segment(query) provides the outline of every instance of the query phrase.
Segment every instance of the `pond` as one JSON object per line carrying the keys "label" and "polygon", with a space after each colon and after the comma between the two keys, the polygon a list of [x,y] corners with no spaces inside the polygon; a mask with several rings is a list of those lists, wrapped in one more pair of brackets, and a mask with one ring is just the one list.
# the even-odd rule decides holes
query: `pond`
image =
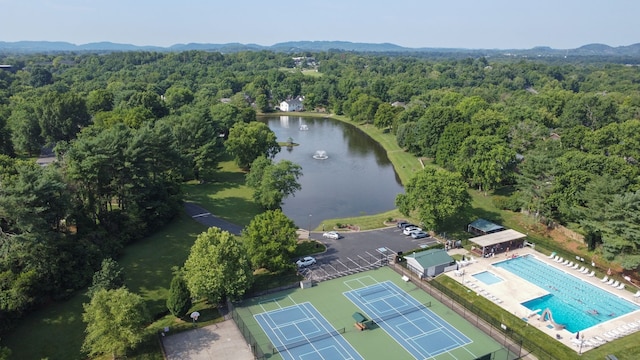
{"label": "pond", "polygon": [[275,157],[275,161],[286,159],[300,165],[304,175],[298,180],[303,188],[292,197],[285,198],[282,208],[284,213],[295,222],[298,227],[306,229],[320,226],[325,219],[350,217],[375,214],[385,212],[395,208],[394,202],[397,194],[404,192],[401,182],[386,154],[384,148],[355,126],[328,118],[318,118],[294,116],[261,117],[277,136],[279,142],[287,142],[289,138],[299,145],[289,148],[283,147],[281,152]]}

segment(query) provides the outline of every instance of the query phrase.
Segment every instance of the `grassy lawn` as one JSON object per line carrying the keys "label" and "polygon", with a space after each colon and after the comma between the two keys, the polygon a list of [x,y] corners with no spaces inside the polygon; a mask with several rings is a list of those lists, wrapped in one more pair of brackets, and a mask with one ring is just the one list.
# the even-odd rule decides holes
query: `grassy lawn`
{"label": "grassy lawn", "polygon": [[201,184],[195,182],[191,182],[183,185],[183,191],[185,195],[185,200],[199,204],[215,215],[230,222],[243,226],[248,225],[251,220],[257,215],[262,212],[262,208],[255,204],[252,198],[253,190],[244,185],[245,179],[245,173],[238,168],[233,160],[229,159],[225,159],[219,166],[213,182]]}
{"label": "grassy lawn", "polygon": [[[152,315],[166,311],[165,302],[172,274],[172,267],[182,265],[197,234],[204,230],[203,226],[190,219],[184,214],[160,231],[127,247],[119,262],[125,269],[127,288],[143,296]],[[67,301],[53,303],[24,317],[12,332],[3,335],[3,343],[12,350],[12,358],[21,359],[83,359],[80,353],[80,348],[84,338],[85,325],[80,317],[83,311],[82,304],[90,300],[83,292],[79,292]],[[141,354],[141,358],[162,358],[156,340],[152,338],[149,353]],[[150,327],[148,331],[155,331],[165,326],[166,321]],[[144,346],[140,350],[148,347]]]}

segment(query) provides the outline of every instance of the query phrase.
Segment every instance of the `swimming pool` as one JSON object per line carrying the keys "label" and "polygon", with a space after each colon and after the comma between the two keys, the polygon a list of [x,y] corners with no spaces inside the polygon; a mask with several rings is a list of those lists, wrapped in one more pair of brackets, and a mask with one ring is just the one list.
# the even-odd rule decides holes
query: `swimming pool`
{"label": "swimming pool", "polygon": [[597,287],[579,278],[554,267],[530,255],[507,260],[493,264],[493,266],[504,269],[548,291],[547,295],[522,303],[522,305],[533,311],[540,309],[542,311],[549,308],[556,323],[565,325],[567,330],[571,332],[577,332],[615,318],[640,309],[638,305]]}
{"label": "swimming pool", "polygon": [[473,277],[487,285],[492,285],[503,281],[504,280],[491,272],[487,271],[484,271],[479,273],[471,275],[473,276]]}

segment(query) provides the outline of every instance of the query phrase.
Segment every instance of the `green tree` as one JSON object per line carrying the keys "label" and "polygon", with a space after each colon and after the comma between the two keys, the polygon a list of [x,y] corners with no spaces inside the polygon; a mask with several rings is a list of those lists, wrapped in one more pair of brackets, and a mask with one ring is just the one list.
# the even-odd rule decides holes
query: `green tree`
{"label": "green tree", "polygon": [[17,107],[11,114],[8,120],[9,127],[11,128],[12,141],[17,151],[31,155],[39,154],[44,141],[41,136],[41,130],[39,121],[34,109],[30,105],[22,104]]}
{"label": "green tree", "polygon": [[378,128],[386,128],[392,126],[394,122],[394,118],[397,112],[394,107],[387,103],[381,103],[378,107],[375,114],[373,124]]}
{"label": "green tree", "polygon": [[471,186],[477,186],[481,190],[487,191],[495,188],[508,177],[515,160],[515,151],[509,148],[506,142],[496,136],[469,136],[461,145],[454,163],[456,168],[469,183]]}
{"label": "green tree", "polygon": [[150,318],[148,314],[144,300],[139,295],[132,293],[127,288],[121,288],[114,290],[108,290],[102,289],[96,292],[88,304],[83,304],[84,311],[82,317],[87,326],[85,331],[86,335],[82,348],[90,356],[95,356],[103,354],[111,354],[114,359],[119,355],[125,355],[127,350],[132,349],[144,340],[145,336],[144,328]]}
{"label": "green tree", "polygon": [[192,305],[192,302],[190,293],[186,283],[182,275],[179,274],[174,276],[171,282],[168,296],[166,304],[168,309],[174,316],[179,318],[185,315]]}
{"label": "green tree", "polygon": [[301,189],[301,185],[297,182],[302,173],[302,169],[299,165],[287,160],[282,160],[274,164],[272,160],[260,155],[251,165],[251,171],[246,175],[247,185],[254,189],[253,199],[265,209],[273,210],[281,207],[283,199]]}
{"label": "green tree", "polygon": [[36,107],[36,113],[40,122],[40,126],[44,139],[49,143],[54,143],[61,140],[69,141],[75,138],[77,133],[84,127],[89,125],[91,119],[87,109],[85,100],[77,94],[71,92],[65,93],[47,92],[40,100]]}
{"label": "green tree", "polygon": [[228,232],[212,226],[207,231],[200,234],[191,249],[184,266],[184,278],[191,295],[197,299],[206,299],[211,303],[217,303],[226,297],[236,299],[242,296],[253,283],[253,276],[246,248],[240,240]]}
{"label": "green tree", "polygon": [[297,229],[293,221],[286,217],[281,210],[270,210],[258,215],[257,215],[243,231],[242,238],[247,246],[247,250],[252,264],[254,268],[264,268],[275,272],[292,268],[291,257],[296,247],[298,237],[296,231]]}
{"label": "green tree", "polygon": [[90,114],[94,115],[99,112],[104,112],[113,110],[114,104],[114,96],[112,92],[108,90],[104,89],[98,89],[90,92],[87,97],[87,108]]}
{"label": "green tree", "polygon": [[281,149],[277,141],[275,133],[265,124],[260,122],[252,122],[247,124],[241,122],[234,125],[230,130],[228,139],[225,143],[225,147],[230,154],[235,157],[236,164],[243,168],[248,168],[252,162],[260,156],[264,156],[268,158],[273,158]]}
{"label": "green tree", "polygon": [[124,286],[125,277],[124,270],[116,261],[110,258],[105,258],[102,262],[100,270],[94,273],[92,283],[88,290],[87,294],[90,298],[97,292],[102,289],[107,290],[112,290],[120,288]]}
{"label": "green tree", "polygon": [[395,203],[401,213],[407,216],[416,214],[425,227],[429,229],[437,229],[443,222],[452,217],[470,205],[470,197],[466,189],[466,185],[460,174],[431,168],[426,168],[412,176],[405,188],[405,194],[399,194],[396,199]]}
{"label": "green tree", "polygon": [[30,81],[30,85],[34,87],[40,87],[54,83],[53,82],[53,77],[50,71],[44,68],[40,67],[35,67],[31,72]]}
{"label": "green tree", "polygon": [[176,110],[182,107],[191,103],[194,99],[194,95],[192,91],[186,88],[178,86],[171,86],[165,93],[165,101],[167,106],[172,109]]}

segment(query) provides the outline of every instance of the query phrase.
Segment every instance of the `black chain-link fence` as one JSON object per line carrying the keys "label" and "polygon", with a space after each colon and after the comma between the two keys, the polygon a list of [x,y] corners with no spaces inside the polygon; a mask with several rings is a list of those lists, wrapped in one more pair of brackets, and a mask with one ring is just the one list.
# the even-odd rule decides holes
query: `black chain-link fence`
{"label": "black chain-link fence", "polygon": [[233,319],[243,336],[250,348],[253,354],[255,359],[266,359],[265,353],[251,333],[249,329],[240,317],[231,301],[227,301],[227,305],[229,309],[229,316]]}

